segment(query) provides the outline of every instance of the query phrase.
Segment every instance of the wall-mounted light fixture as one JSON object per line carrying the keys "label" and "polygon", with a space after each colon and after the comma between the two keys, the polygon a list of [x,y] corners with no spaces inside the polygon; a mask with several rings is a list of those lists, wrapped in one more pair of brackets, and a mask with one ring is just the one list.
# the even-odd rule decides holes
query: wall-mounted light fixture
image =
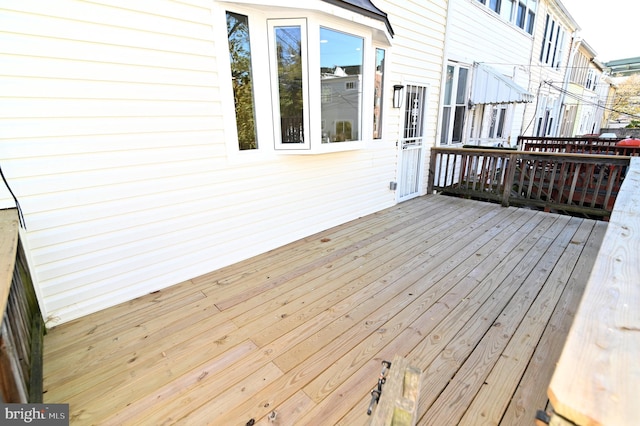
{"label": "wall-mounted light fixture", "polygon": [[393,107],[396,108],[400,108],[402,104],[402,93],[404,86],[402,85],[394,85],[393,88],[394,89],[393,96]]}

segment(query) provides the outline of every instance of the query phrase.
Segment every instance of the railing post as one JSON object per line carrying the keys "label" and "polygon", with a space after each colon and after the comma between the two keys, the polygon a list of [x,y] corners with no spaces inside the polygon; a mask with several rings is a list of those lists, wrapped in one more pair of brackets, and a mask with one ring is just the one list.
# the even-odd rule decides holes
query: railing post
{"label": "railing post", "polygon": [[428,174],[427,183],[427,194],[431,194],[433,193],[435,174],[436,162],[437,156],[437,152],[435,152],[436,148],[432,147],[430,150],[430,158]]}
{"label": "railing post", "polygon": [[507,208],[510,204],[511,191],[513,186],[517,164],[517,160],[518,154],[514,153],[509,154],[506,174],[504,184],[502,198],[502,206]]}

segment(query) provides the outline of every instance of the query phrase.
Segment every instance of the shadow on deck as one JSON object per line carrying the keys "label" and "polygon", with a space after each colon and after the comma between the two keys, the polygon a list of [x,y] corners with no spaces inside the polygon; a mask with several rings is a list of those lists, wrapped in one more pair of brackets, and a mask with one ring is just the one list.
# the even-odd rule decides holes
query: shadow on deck
{"label": "shadow on deck", "polygon": [[420,424],[532,424],[536,412],[547,404],[546,390],[607,226],[604,222],[436,195],[418,198],[314,235],[270,252],[50,330],[45,339],[44,402],[70,403],[71,424],[246,424],[253,418],[257,424],[366,424],[370,392],[376,384],[382,361],[400,355],[423,371],[419,407]]}

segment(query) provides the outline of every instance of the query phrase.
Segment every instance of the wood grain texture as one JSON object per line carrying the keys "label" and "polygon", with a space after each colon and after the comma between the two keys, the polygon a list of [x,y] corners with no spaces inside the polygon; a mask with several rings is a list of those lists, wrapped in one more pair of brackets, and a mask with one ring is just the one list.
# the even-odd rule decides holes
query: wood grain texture
{"label": "wood grain texture", "polygon": [[[45,402],[69,402],[74,424],[158,425],[167,423],[244,425],[252,419],[258,424],[363,425],[371,421],[366,412],[382,361],[401,356],[422,372],[417,411],[418,424],[429,424],[436,418],[440,424],[475,424],[501,417],[516,394],[532,395],[518,400],[524,413],[536,413],[549,382],[530,380],[522,388],[532,357],[537,364],[553,366],[559,354],[539,347],[556,328],[568,322],[582,291],[576,284],[589,270],[596,250],[606,224],[589,220],[436,195],[417,198],[180,284],[52,329],[45,338]],[[533,421],[533,415],[518,418],[523,423]]]}
{"label": "wood grain texture", "polygon": [[640,407],[637,402],[640,389],[640,315],[637,308],[640,303],[640,263],[637,258],[640,251],[640,159],[632,156],[630,170],[625,179],[599,253],[588,282],[580,305],[549,388],[549,397],[556,412],[578,424],[593,425],[636,425],[640,414]]}
{"label": "wood grain texture", "polygon": [[0,211],[0,313],[4,313],[6,307],[13,276],[18,242],[18,217],[16,209],[5,209]]}

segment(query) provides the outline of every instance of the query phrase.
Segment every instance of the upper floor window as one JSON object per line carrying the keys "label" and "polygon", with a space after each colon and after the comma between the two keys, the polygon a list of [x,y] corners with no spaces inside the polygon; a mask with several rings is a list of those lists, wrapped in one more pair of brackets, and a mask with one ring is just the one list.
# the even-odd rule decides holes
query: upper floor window
{"label": "upper floor window", "polygon": [[[519,0],[518,5],[518,19],[516,25],[530,34],[533,34],[535,26],[535,19],[537,8],[537,0]],[[521,11],[523,16],[521,19]]]}
{"label": "upper floor window", "polygon": [[500,13],[501,5],[501,0],[477,0],[481,3],[489,7],[489,8],[497,13]]}
{"label": "upper floor window", "polygon": [[561,26],[547,13],[545,24],[544,36],[540,56],[540,61],[545,64],[558,69],[561,65],[564,54],[565,36],[565,32]]}
{"label": "upper floor window", "polygon": [[534,30],[537,5],[537,0],[479,0],[477,1],[487,6],[488,8],[497,13],[504,19],[512,23],[531,34],[533,34]]}
{"label": "upper floor window", "polygon": [[587,75],[587,77],[585,87],[590,90],[595,90],[598,82],[598,77],[594,69],[589,69]]}

